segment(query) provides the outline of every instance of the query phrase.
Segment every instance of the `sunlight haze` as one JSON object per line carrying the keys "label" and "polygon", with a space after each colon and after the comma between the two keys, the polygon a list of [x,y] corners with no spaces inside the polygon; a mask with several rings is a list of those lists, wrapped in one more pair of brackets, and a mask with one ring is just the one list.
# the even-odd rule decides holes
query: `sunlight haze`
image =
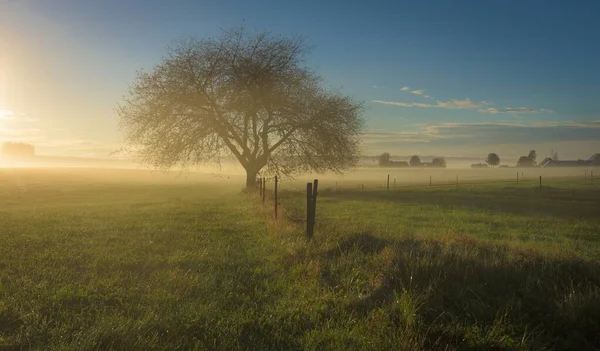
{"label": "sunlight haze", "polygon": [[124,143],[114,109],[140,69],[152,69],[168,52],[167,47],[177,40],[194,36],[200,38],[215,36],[221,29],[241,24],[288,35],[304,35],[314,47],[309,62],[326,80],[326,84],[365,102],[367,127],[364,136],[363,154],[423,155],[483,157],[490,151],[516,159],[532,148],[545,157],[554,149],[564,158],[585,159],[600,150],[600,103],[596,95],[600,88],[600,68],[595,61],[599,48],[591,43],[600,42],[600,26],[594,16],[594,1],[572,6],[565,2],[513,2],[514,10],[507,10],[510,6],[467,1],[455,6],[442,1],[430,9],[414,2],[304,2],[282,7],[279,2],[259,1],[260,6],[242,1],[150,1],[0,0],[0,141],[20,141],[35,144],[37,154],[48,155],[107,158]]}

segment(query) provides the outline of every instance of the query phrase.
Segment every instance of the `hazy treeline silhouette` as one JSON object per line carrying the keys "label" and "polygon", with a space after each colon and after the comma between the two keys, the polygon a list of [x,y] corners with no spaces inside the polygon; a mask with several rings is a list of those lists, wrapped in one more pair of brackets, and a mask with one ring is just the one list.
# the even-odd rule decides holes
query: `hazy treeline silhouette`
{"label": "hazy treeline silhouette", "polygon": [[27,159],[31,158],[35,156],[35,149],[33,145],[25,143],[17,142],[5,142],[2,146],[0,154],[3,158],[18,159]]}

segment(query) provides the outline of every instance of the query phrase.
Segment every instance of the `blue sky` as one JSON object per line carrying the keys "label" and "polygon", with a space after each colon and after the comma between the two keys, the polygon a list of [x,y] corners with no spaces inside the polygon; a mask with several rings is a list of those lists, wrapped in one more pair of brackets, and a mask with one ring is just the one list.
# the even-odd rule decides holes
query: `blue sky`
{"label": "blue sky", "polygon": [[221,29],[240,25],[290,35],[305,35],[315,47],[308,64],[324,77],[327,85],[365,102],[368,129],[364,138],[366,155],[387,151],[398,155],[485,156],[490,151],[512,159],[534,148],[544,157],[554,148],[563,158],[583,158],[600,151],[600,30],[600,1],[300,1],[290,4],[280,1],[261,1],[51,0],[0,0],[0,112],[0,140],[21,140],[34,142],[40,153],[103,157],[121,145],[117,116],[113,111],[140,68],[151,69],[167,52],[167,46],[175,40],[192,36],[200,38],[219,35]]}

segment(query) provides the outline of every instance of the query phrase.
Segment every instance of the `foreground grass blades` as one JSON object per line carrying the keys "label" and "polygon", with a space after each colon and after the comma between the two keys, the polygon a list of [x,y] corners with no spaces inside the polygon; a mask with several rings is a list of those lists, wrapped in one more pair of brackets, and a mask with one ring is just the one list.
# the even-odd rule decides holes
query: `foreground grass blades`
{"label": "foreground grass blades", "polygon": [[543,196],[531,189],[515,189],[500,185],[453,189],[383,192],[323,191],[319,200],[315,241],[306,243],[301,222],[304,198],[301,193],[287,192],[280,196],[287,220],[272,221],[269,207],[239,192],[240,184],[211,183],[206,180],[166,180],[115,171],[102,177],[90,170],[80,173],[33,170],[23,170],[4,175],[0,205],[0,349],[24,349],[424,349],[592,349],[600,347],[600,228],[598,187],[594,184],[553,183]]}

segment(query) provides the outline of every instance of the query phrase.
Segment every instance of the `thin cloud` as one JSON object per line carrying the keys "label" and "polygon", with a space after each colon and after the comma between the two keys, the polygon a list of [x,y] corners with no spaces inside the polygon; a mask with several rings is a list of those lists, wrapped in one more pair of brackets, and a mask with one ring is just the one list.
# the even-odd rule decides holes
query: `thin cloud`
{"label": "thin cloud", "polygon": [[425,94],[425,90],[419,89],[418,90],[414,90],[410,92],[413,94],[418,95],[423,95]]}
{"label": "thin cloud", "polygon": [[377,89],[379,87],[376,85],[370,86],[374,89]]}
{"label": "thin cloud", "polygon": [[496,114],[500,114],[504,113],[511,114],[529,114],[548,113],[552,113],[552,110],[542,109],[537,109],[525,107],[514,108],[510,107],[504,108],[498,108],[490,107],[488,108],[480,109],[479,112],[485,113]]}
{"label": "thin cloud", "polygon": [[423,143],[430,142],[434,136],[427,135],[419,131],[388,132],[373,131],[369,131],[362,134],[363,140],[366,144],[372,144],[393,142],[410,143]]}
{"label": "thin cloud", "polygon": [[0,140],[7,141],[24,141],[28,142],[40,139],[44,134],[44,130],[37,128],[0,128]]}
{"label": "thin cloud", "polygon": [[486,104],[486,102],[485,101],[479,102],[474,102],[467,98],[468,99],[460,100],[452,100],[444,102],[445,101],[437,101],[437,106],[441,108],[454,109],[477,109]]}
{"label": "thin cloud", "polygon": [[[467,110],[476,110],[481,113],[498,114],[511,114],[515,115],[528,114],[553,113],[553,111],[548,109],[538,109],[526,107],[520,107],[516,108],[510,107],[503,108],[489,107],[490,103],[483,101],[473,101],[467,98],[461,100],[457,99],[442,101],[439,100],[434,103],[408,102],[402,101],[394,101],[372,100],[373,103],[405,107],[428,108],[456,109]],[[431,96],[425,95],[426,98]]]}
{"label": "thin cloud", "polygon": [[421,107],[423,108],[436,107],[436,106],[426,103],[416,103],[410,102],[390,101],[374,100],[371,102],[381,104],[397,106],[408,107]]}
{"label": "thin cloud", "polygon": [[408,91],[411,89],[407,86],[405,86],[399,89],[402,91]]}
{"label": "thin cloud", "polygon": [[488,103],[484,101],[480,102],[475,102],[468,99],[460,100],[438,101],[434,104],[430,103],[408,102],[396,101],[389,101],[375,100],[371,102],[382,104],[397,106],[408,107],[431,108],[458,109],[478,109],[482,107]]}

